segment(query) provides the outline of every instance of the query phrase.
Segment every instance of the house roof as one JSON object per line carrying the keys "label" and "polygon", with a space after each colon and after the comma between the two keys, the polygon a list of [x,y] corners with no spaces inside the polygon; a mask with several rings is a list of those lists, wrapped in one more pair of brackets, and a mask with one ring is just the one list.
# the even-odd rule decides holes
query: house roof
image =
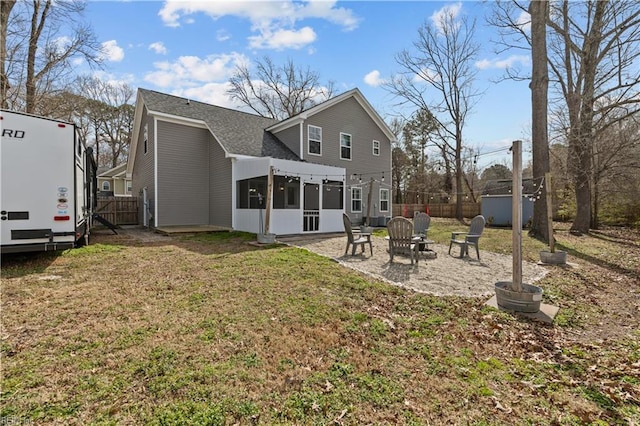
{"label": "house roof", "polygon": [[[487,182],[482,192],[482,196],[510,196],[512,193],[512,180],[507,179],[505,180],[494,180]],[[525,196],[529,196],[537,192],[537,188],[533,179],[523,179],[522,183],[523,189],[522,194]]]}
{"label": "house roof", "polygon": [[115,177],[119,175],[122,175],[126,170],[127,165],[128,164],[124,163],[110,169],[102,170],[102,167],[98,172],[98,177],[104,178],[108,178]]}
{"label": "house roof", "polygon": [[204,103],[176,96],[145,89],[139,89],[138,103],[144,103],[150,114],[160,113],[179,118],[184,118],[199,121],[205,124],[228,154],[261,157],[268,157],[291,160],[300,160],[300,158],[277,138],[265,129],[278,121],[276,120],[244,112]]}

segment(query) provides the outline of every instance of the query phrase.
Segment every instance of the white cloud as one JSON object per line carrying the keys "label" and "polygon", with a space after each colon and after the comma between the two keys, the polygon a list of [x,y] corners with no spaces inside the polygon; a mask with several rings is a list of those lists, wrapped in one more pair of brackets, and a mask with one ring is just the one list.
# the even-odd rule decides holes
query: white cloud
{"label": "white cloud", "polygon": [[531,27],[531,17],[529,13],[525,11],[522,11],[518,17],[516,22],[519,27],[526,33],[530,33]]}
{"label": "white cloud", "polygon": [[155,42],[149,45],[149,49],[154,51],[155,53],[165,55],[167,54],[167,49],[162,42]]}
{"label": "white cloud", "polygon": [[426,68],[423,68],[419,73],[415,74],[413,80],[415,83],[434,82],[440,80],[440,78],[438,74],[434,71]]}
{"label": "white cloud", "polygon": [[233,16],[248,20],[251,24],[251,31],[256,34],[248,38],[251,47],[281,49],[289,48],[298,49],[316,40],[315,32],[309,25],[299,29],[296,24],[306,19],[323,19],[339,26],[348,31],[357,28],[359,20],[350,9],[336,6],[336,1],[318,0],[299,2],[291,0],[279,1],[257,1],[253,2],[235,1],[193,1],[167,0],[158,14],[166,25],[176,27],[186,22],[187,16],[202,13],[216,20],[225,16]]}
{"label": "white cloud", "polygon": [[381,76],[379,71],[378,70],[374,70],[366,74],[364,78],[364,82],[369,85],[375,87],[377,87],[385,83],[385,81]]}
{"label": "white cloud", "polygon": [[433,24],[438,30],[442,31],[442,28],[445,22],[451,19],[454,20],[457,18],[461,11],[462,7],[462,3],[458,1],[458,3],[447,5],[436,11],[432,14],[430,18]]}
{"label": "white cloud", "polygon": [[259,35],[249,37],[249,43],[251,48],[260,49],[269,49],[282,50],[287,48],[294,49],[299,49],[315,41],[317,37],[313,29],[309,27],[305,27],[298,30],[289,30],[279,29],[273,32],[266,30]]}
{"label": "white cloud", "polygon": [[102,43],[102,53],[101,57],[105,60],[111,62],[119,62],[123,60],[125,55],[123,48],[119,47],[116,40],[111,40]]}
{"label": "white cloud", "polygon": [[226,30],[222,29],[216,32],[216,40],[222,42],[228,40],[232,37],[231,36]]}
{"label": "white cloud", "polygon": [[192,87],[180,89],[173,91],[172,94],[178,96],[218,106],[237,109],[237,105],[235,105],[226,93],[229,88],[230,90],[230,84],[227,82],[217,83],[213,82]]}
{"label": "white cloud", "polygon": [[476,62],[476,67],[481,70],[492,69],[505,69],[512,68],[518,65],[525,66],[529,66],[531,62],[530,56],[526,55],[512,55],[505,59],[492,59],[494,60],[484,59]]}
{"label": "white cloud", "polygon": [[211,55],[203,59],[196,56],[184,56],[180,57],[174,62],[165,61],[153,63],[156,70],[145,75],[144,80],[162,88],[173,87],[192,87],[204,82],[208,83],[227,80],[232,74],[236,66],[247,61],[246,56],[236,53],[231,54]]}

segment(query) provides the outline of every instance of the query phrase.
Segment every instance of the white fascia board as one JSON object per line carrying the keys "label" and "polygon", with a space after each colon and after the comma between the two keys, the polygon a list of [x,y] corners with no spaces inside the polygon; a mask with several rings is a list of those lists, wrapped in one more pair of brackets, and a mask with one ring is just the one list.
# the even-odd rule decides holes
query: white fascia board
{"label": "white fascia board", "polygon": [[355,88],[317,105],[305,111],[298,115],[275,124],[267,129],[268,131],[275,132],[281,131],[291,127],[298,123],[303,122],[309,117],[316,114],[337,104],[352,96],[361,106],[370,117],[379,127],[391,142],[395,141],[396,137],[385,122],[357,88]]}
{"label": "white fascia board", "polygon": [[129,178],[131,178],[133,170],[136,154],[140,131],[142,114],[144,110],[144,103],[142,99],[140,91],[138,91],[136,101],[136,105],[134,115],[134,122],[132,140],[130,147],[126,170],[127,176]]}
{"label": "white fascia board", "polygon": [[236,157],[235,166],[234,181],[263,176],[269,174],[269,167],[273,166],[276,175],[284,176],[286,175],[303,177],[303,181],[320,181],[326,178],[332,180],[344,180],[346,177],[346,169],[341,167],[331,166],[314,163],[310,163],[290,160],[277,159],[269,157],[248,157],[242,158]]}
{"label": "white fascia board", "polygon": [[208,128],[206,124],[203,120],[193,119],[155,111],[149,110],[148,114],[160,120],[177,124],[187,125],[189,126],[203,128]]}
{"label": "white fascia board", "polygon": [[307,116],[306,111],[300,114],[290,118],[286,119],[264,129],[270,132],[275,133],[285,130],[299,124],[303,123]]}

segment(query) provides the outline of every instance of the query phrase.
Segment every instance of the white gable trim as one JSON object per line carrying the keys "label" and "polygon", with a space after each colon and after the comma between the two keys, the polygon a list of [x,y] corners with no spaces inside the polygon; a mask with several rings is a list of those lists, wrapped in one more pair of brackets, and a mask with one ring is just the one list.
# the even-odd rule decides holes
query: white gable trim
{"label": "white gable trim", "polygon": [[[225,157],[230,157],[230,153],[220,144],[219,139],[209,126],[202,120],[183,117],[151,110],[147,109],[148,116],[153,118],[155,128],[154,132],[157,131],[157,120],[193,127],[207,129],[225,153]],[[136,106],[134,128],[126,170],[127,179],[132,177],[134,164],[140,132],[142,111],[144,111],[144,103],[139,92],[136,102]],[[154,143],[158,140],[156,139]]]}
{"label": "white gable trim", "polygon": [[294,126],[304,121],[309,117],[327,109],[349,98],[354,98],[383,132],[390,141],[395,141],[396,137],[384,121],[362,94],[359,89],[355,88],[315,106],[295,116],[275,124],[265,129],[274,133],[282,131]]}

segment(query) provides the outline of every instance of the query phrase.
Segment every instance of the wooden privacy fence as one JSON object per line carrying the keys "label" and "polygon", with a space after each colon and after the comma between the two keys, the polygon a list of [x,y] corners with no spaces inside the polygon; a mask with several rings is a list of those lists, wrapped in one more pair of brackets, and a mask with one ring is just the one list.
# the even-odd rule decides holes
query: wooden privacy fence
{"label": "wooden privacy fence", "polygon": [[115,225],[134,225],[138,224],[138,201],[137,197],[105,197],[98,199],[97,206],[95,212],[110,222]]}
{"label": "wooden privacy fence", "polygon": [[[431,217],[456,218],[456,205],[448,203],[434,203],[432,204],[394,204],[392,208],[393,212],[393,216],[402,216],[412,218],[415,212],[428,212]],[[472,218],[481,213],[481,203],[463,203],[463,217],[468,218]]]}

